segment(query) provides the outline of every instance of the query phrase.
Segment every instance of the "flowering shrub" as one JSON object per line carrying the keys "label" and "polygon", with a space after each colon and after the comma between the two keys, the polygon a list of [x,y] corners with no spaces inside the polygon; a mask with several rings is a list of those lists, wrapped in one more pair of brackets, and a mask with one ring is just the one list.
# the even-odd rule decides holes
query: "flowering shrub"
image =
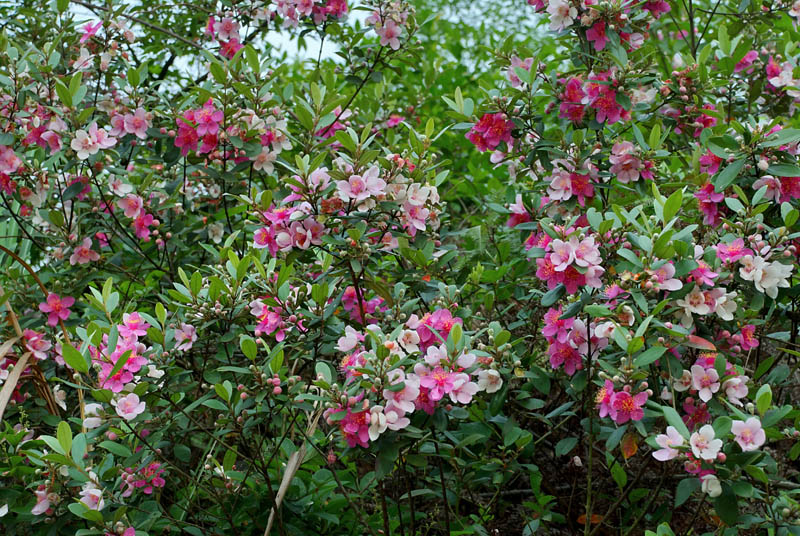
{"label": "flowering shrub", "polygon": [[[0,227],[0,301],[4,318],[0,353],[0,524],[11,534],[421,534],[644,533],[800,534],[797,300],[800,179],[796,29],[800,8],[782,3],[492,2],[293,0],[180,4],[58,1],[0,8],[8,24],[0,38]],[[273,46],[291,38],[309,59],[290,60]]]}

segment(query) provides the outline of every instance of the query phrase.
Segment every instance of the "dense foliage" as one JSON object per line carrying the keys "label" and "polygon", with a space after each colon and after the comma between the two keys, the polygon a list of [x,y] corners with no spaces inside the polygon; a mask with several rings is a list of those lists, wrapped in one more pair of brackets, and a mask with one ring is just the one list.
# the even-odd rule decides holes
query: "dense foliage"
{"label": "dense foliage", "polygon": [[405,0],[137,1],[30,0],[1,6],[0,65],[0,306],[0,524],[5,535],[305,534],[800,534],[798,276],[800,200],[799,5],[778,1]]}

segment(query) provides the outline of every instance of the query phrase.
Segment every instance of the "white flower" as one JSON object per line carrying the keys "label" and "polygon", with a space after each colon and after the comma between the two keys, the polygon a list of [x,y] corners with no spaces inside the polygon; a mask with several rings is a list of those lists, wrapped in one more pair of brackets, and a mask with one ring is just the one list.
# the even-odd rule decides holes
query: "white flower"
{"label": "white flower", "polygon": [[708,461],[715,459],[722,446],[722,440],[716,439],[714,430],[711,425],[706,424],[697,432],[693,433],[690,439],[690,444],[694,455]]}
{"label": "white flower", "polygon": [[273,163],[277,158],[277,153],[274,151],[270,151],[266,146],[262,148],[262,152],[258,154],[253,161],[253,169],[260,171],[265,171],[269,174],[273,173],[274,169]]}
{"label": "white flower", "polygon": [[477,384],[479,389],[480,390],[490,394],[499,390],[503,384],[503,380],[500,374],[496,370],[488,369],[479,371],[478,376],[478,380]]}
{"label": "white flower", "polygon": [[398,342],[407,353],[411,353],[419,351],[418,345],[420,341],[420,337],[416,331],[406,329],[403,331],[398,339]]}
{"label": "white flower", "polygon": [[688,370],[684,369],[681,377],[674,380],[673,385],[674,390],[678,392],[682,392],[686,391],[691,387],[692,383],[692,373]]}
{"label": "white flower", "polygon": [[695,286],[689,294],[682,299],[676,300],[676,305],[683,308],[683,312],[681,320],[681,324],[687,327],[692,325],[692,314],[707,315],[712,311],[706,302],[705,295],[698,286]]}
{"label": "white flower", "polygon": [[97,403],[90,403],[85,406],[85,418],[83,424],[87,429],[91,429],[99,427],[103,422],[102,418],[99,417],[100,413],[103,409],[102,405]]}
{"label": "white flower", "polygon": [[337,349],[342,352],[348,352],[355,348],[359,341],[360,333],[350,326],[345,326],[345,335],[339,338],[337,345]]}
{"label": "white flower", "polygon": [[208,236],[210,240],[217,244],[221,242],[224,235],[224,226],[222,222],[217,222],[208,225],[207,228]]}
{"label": "white flower", "polygon": [[718,497],[722,493],[722,489],[719,480],[716,475],[712,474],[707,474],[701,477],[701,488],[704,493],[708,494],[711,498]]}
{"label": "white flower", "polygon": [[66,398],[66,392],[61,389],[60,385],[56,384],[53,389],[53,394],[57,404],[64,410],[66,411],[67,407],[65,402]]}
{"label": "white flower", "polygon": [[383,406],[373,406],[370,410],[370,417],[369,436],[372,441],[377,440],[380,435],[386,430],[388,424],[386,415],[383,412]]}
{"label": "white flower", "polygon": [[763,276],[761,280],[755,282],[756,289],[766,294],[773,299],[777,298],[778,288],[789,288],[789,283],[788,279],[791,277],[792,265],[776,262],[772,262],[767,265],[763,271]]}
{"label": "white flower", "polygon": [[550,30],[555,31],[560,31],[572,25],[577,15],[577,10],[575,7],[571,6],[569,2],[564,0],[552,0],[549,4],[547,11],[550,15]]}
{"label": "white flower", "polygon": [[747,383],[750,379],[746,376],[736,376],[723,382],[722,387],[729,401],[734,404],[741,406],[742,404],[741,399],[747,397],[748,393]]}

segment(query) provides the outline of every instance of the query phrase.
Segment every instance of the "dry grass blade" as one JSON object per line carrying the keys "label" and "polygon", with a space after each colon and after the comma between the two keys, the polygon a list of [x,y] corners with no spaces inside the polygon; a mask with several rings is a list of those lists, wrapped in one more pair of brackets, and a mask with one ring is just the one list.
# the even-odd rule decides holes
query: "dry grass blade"
{"label": "dry grass blade", "polygon": [[[267,527],[263,536],[269,536],[277,510],[279,509],[283,499],[295,475],[299,469],[305,456],[306,450],[306,446],[304,442],[298,450],[291,455],[287,463],[281,483],[275,498],[275,503],[272,508],[270,514]],[[320,410],[316,410],[314,415],[307,427],[306,436],[312,436],[316,428],[321,414]]]}
{"label": "dry grass blade", "polygon": [[0,422],[2,422],[4,412],[22,373],[26,367],[31,354],[30,352],[25,352],[19,359],[0,390]]}

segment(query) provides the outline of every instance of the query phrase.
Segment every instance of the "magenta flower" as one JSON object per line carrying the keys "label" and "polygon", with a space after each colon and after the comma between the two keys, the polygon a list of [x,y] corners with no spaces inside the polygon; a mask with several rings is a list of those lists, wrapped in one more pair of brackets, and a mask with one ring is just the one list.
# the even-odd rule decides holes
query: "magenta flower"
{"label": "magenta flower", "polygon": [[70,314],[70,307],[75,303],[75,299],[69,296],[61,298],[55,293],[49,293],[45,302],[39,304],[40,311],[48,314],[48,325],[55,326],[59,323],[59,320],[67,320]]}
{"label": "magenta flower", "polygon": [[610,402],[612,397],[615,393],[614,388],[614,384],[609,380],[605,380],[604,386],[597,392],[595,400],[599,411],[599,416],[603,418],[610,414],[611,409]]}
{"label": "magenta flower", "polygon": [[745,246],[744,240],[740,237],[729,244],[720,243],[717,247],[717,257],[722,260],[723,263],[732,263],[737,261],[747,255],[753,255],[753,251]]}
{"label": "magenta flower", "polygon": [[598,21],[586,32],[587,39],[592,42],[596,51],[600,51],[604,49],[608,40],[606,33],[605,21]]}
{"label": "magenta flower", "polygon": [[735,440],[739,445],[743,451],[750,451],[755,450],[765,443],[766,437],[760,421],[757,417],[751,417],[745,421],[734,421],[731,427],[731,432],[735,435]]}
{"label": "magenta flower", "polygon": [[150,326],[141,316],[138,312],[131,313],[123,313],[123,324],[118,326],[118,331],[121,336],[125,338],[137,338],[146,335],[147,330]]}
{"label": "magenta flower", "polygon": [[194,115],[194,119],[197,124],[197,134],[200,136],[204,136],[207,134],[216,134],[219,130],[219,123],[224,119],[224,115],[222,111],[218,110],[214,107],[213,101],[210,98],[203,106],[201,109],[195,110]]}
{"label": "magenta flower", "polygon": [[91,238],[86,237],[80,245],[76,246],[69,260],[71,265],[80,264],[84,264],[99,260],[100,256],[98,253],[91,249],[92,243]]}
{"label": "magenta flower", "polygon": [[437,366],[434,370],[427,374],[420,376],[420,386],[430,390],[429,397],[434,401],[440,400],[444,395],[449,393],[460,386],[465,381],[463,377],[467,375],[451,372]]}
{"label": "magenta flower", "polygon": [[648,394],[646,390],[633,395],[626,391],[621,391],[616,393],[611,397],[609,415],[618,424],[623,424],[629,420],[634,421],[638,421],[642,419],[644,415],[642,407],[648,399]]}
{"label": "magenta flower", "polygon": [[96,35],[97,31],[101,28],[103,23],[102,21],[98,21],[96,24],[88,23],[82,28],[84,32],[80,39],[79,43],[83,43],[91,38]]}

